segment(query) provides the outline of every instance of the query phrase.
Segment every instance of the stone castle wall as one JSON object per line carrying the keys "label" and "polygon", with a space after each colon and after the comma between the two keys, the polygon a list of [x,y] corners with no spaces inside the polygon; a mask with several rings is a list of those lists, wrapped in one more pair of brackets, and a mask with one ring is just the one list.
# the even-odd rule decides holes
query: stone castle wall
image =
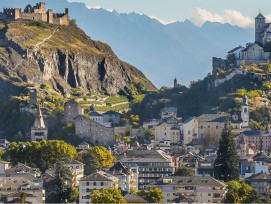
{"label": "stone castle wall", "polygon": [[46,12],[46,8],[44,3],[40,3],[33,7],[32,8],[29,4],[25,9],[23,13],[20,8],[4,8],[2,14],[0,11],[0,21],[10,21],[20,19],[37,21],[41,21],[54,24],[61,25],[69,25],[69,20],[68,9],[66,8],[64,13],[61,14],[55,13],[50,9]]}

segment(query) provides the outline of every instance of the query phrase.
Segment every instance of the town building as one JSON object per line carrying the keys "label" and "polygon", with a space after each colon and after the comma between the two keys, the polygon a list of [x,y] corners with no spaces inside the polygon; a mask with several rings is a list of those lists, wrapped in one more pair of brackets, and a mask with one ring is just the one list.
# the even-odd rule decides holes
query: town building
{"label": "town building", "polygon": [[246,178],[254,174],[263,173],[269,173],[268,165],[263,162],[252,161],[245,158],[243,159],[239,159],[239,171],[240,177],[245,178]]}
{"label": "town building", "polygon": [[252,130],[248,130],[243,132],[239,135],[234,138],[234,139],[236,142],[237,146],[239,146],[241,152],[245,154],[246,154],[247,151],[246,148],[251,147],[253,146],[255,151],[256,150],[268,152],[271,150],[271,134],[270,132],[271,130],[267,131]]}
{"label": "town building", "polygon": [[72,123],[74,122],[74,118],[79,115],[84,115],[84,109],[81,107],[79,105],[76,100],[73,99],[68,101],[64,104],[64,122],[67,123]]}
{"label": "town building", "polygon": [[131,193],[123,192],[122,194],[127,204],[131,203],[132,204],[147,203],[149,202],[145,200],[139,196],[135,194]]}
{"label": "town building", "polygon": [[31,141],[36,141],[47,140],[48,130],[45,125],[43,117],[41,110],[38,105],[37,110],[37,114],[35,119],[34,124],[31,129]]}
{"label": "town building", "polygon": [[79,185],[79,181],[82,177],[83,179],[84,173],[84,165],[83,163],[76,160],[72,160],[70,161],[65,163],[65,166],[69,168],[72,172],[74,177],[75,183],[77,185]]}
{"label": "town building", "polygon": [[170,143],[175,144],[179,143],[181,138],[181,131],[179,126],[170,124],[164,122],[155,127],[155,141],[159,142],[164,141],[170,141]]}
{"label": "town building", "polygon": [[89,114],[90,115],[92,120],[98,123],[103,123],[104,122],[104,118],[103,115],[102,115],[95,111],[90,111]]}
{"label": "town building", "polygon": [[196,203],[220,203],[224,197],[226,193],[226,184],[223,183],[217,180],[212,177],[198,176],[187,177],[179,176],[167,176],[160,179],[146,186],[149,187],[157,187],[161,189],[164,194],[164,198],[163,203],[168,203],[173,202],[177,199],[183,196],[192,200]]}
{"label": "town building", "polygon": [[0,173],[3,173],[4,172],[11,167],[10,164],[10,162],[4,161],[0,161]]}
{"label": "town building", "polygon": [[178,117],[177,116],[177,104],[165,104],[164,109],[163,107],[160,111],[161,117],[162,119],[165,118],[172,116]]}
{"label": "town building", "polygon": [[103,116],[103,122],[106,123],[111,123],[115,125],[118,125],[120,123],[121,117],[120,113],[119,113],[115,111],[108,111],[104,113]]}
{"label": "town building", "polygon": [[103,171],[97,171],[97,172],[92,174],[88,176],[83,177],[79,182],[79,203],[82,204],[86,204],[91,203],[91,199],[90,195],[92,190],[95,189],[100,190],[98,189],[103,189],[107,188],[114,187],[118,188],[118,183],[119,179],[117,177],[113,176],[110,174]]}
{"label": "town building", "polygon": [[38,3],[34,6],[28,4],[22,12],[22,8],[3,8],[3,12],[0,13],[0,21],[13,21],[22,19],[24,20],[41,21],[53,24],[62,25],[69,25],[69,13],[68,8],[65,9],[65,13],[55,13],[51,10],[53,9],[48,9],[48,11],[46,11],[46,7],[45,3],[42,2]]}
{"label": "town building", "polygon": [[79,115],[74,118],[75,129],[76,135],[90,143],[95,145],[110,146],[114,145],[115,141],[114,128],[112,127],[107,127],[102,124],[96,122],[82,115]]}
{"label": "town building", "polygon": [[262,173],[257,173],[259,174],[255,174],[245,179],[245,180],[253,189],[259,193],[259,194],[264,195],[270,196],[271,194],[271,178],[270,174]]}
{"label": "town building", "polygon": [[18,164],[12,167],[5,170],[5,173],[29,173],[36,177],[40,177],[41,173],[39,169],[37,168],[30,167],[24,164],[20,163],[18,163]]}
{"label": "town building", "polygon": [[139,174],[138,179],[138,187],[139,189],[143,189],[150,183],[155,181],[156,180],[161,177],[168,176],[174,174],[176,168],[173,161],[172,157],[161,150],[152,150],[140,149],[136,149],[132,151],[126,151],[126,153],[121,157],[119,159],[120,162],[129,167],[138,167]]}
{"label": "town building", "polygon": [[130,189],[131,187],[137,191],[138,189],[138,177],[139,173],[138,171],[138,167],[127,167],[125,166],[120,162],[119,161],[115,163],[107,172],[116,177],[119,179],[118,186],[122,191],[130,192]]}
{"label": "town building", "polygon": [[90,148],[90,145],[86,142],[85,141],[81,142],[78,146],[78,150],[85,150]]}
{"label": "town building", "polygon": [[245,47],[239,46],[235,48],[228,52],[227,59],[222,59],[213,57],[213,64],[212,62],[213,69],[213,73],[216,74],[218,69],[220,69],[225,70],[233,67],[237,67],[241,65],[247,65],[264,63],[268,62],[271,58],[271,50],[268,48],[270,44],[271,40],[271,25],[270,23],[266,23],[266,18],[260,13],[256,16],[255,21],[255,39],[254,43],[247,43]]}
{"label": "town building", "polygon": [[0,184],[1,188],[0,189],[0,193],[1,197],[5,197],[8,203],[9,202],[14,202],[19,198],[22,193],[25,193],[26,197],[26,203],[31,203],[36,204],[45,203],[45,190],[34,183],[23,177],[15,176],[14,177],[0,176]]}
{"label": "town building", "polygon": [[184,121],[182,125],[183,133],[183,144],[187,145],[188,144],[192,142],[193,140],[198,138],[198,121],[196,117],[190,117]]}

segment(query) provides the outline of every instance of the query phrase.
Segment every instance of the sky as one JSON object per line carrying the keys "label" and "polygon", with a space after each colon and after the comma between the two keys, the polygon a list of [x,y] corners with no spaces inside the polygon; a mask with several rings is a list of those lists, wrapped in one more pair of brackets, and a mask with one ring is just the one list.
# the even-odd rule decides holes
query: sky
{"label": "sky", "polygon": [[266,16],[267,20],[271,21],[271,4],[270,0],[67,0],[71,2],[84,2],[88,8],[103,8],[109,10],[115,10],[120,13],[127,13],[134,12],[147,15],[156,19],[165,24],[177,21],[182,21],[189,19],[197,25],[200,26],[206,21],[229,23],[233,25],[237,25],[244,28],[253,27],[254,19],[259,12]]}

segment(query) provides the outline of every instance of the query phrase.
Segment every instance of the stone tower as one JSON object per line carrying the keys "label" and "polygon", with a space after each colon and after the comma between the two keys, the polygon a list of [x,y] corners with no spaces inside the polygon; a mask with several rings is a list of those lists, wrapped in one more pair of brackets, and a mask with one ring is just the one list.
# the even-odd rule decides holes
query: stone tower
{"label": "stone tower", "polygon": [[255,43],[263,44],[261,35],[263,32],[265,24],[265,18],[260,12],[255,19]]}
{"label": "stone tower", "polygon": [[37,110],[37,114],[35,119],[34,124],[31,129],[31,141],[36,141],[47,140],[47,137],[48,131],[45,125],[42,113],[40,107],[38,106]]}
{"label": "stone tower", "polygon": [[174,83],[174,87],[175,89],[178,85],[178,82],[175,76]]}
{"label": "stone tower", "polygon": [[249,126],[249,109],[248,104],[247,97],[246,94],[243,98],[243,102],[241,108],[242,109],[241,114],[241,118],[243,122],[242,123],[242,127],[244,128]]}

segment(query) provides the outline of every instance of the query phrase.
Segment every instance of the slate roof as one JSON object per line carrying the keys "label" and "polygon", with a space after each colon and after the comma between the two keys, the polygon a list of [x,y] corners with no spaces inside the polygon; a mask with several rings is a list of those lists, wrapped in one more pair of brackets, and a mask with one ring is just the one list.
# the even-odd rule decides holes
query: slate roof
{"label": "slate roof", "polygon": [[[158,186],[165,185],[169,186],[176,185],[189,185],[204,186],[208,187],[213,186],[217,186],[226,187],[226,185],[221,182],[217,180],[212,177],[206,176],[194,176],[190,177],[178,176],[167,176],[169,177],[164,177],[148,185],[151,186]],[[172,181],[173,182],[165,183],[163,181],[163,179],[171,179]]]}
{"label": "slate roof", "polygon": [[171,202],[178,203],[194,203],[196,202],[192,199],[191,198],[187,198],[186,196],[181,195],[181,196],[172,200],[171,201]]}
{"label": "slate roof", "polygon": [[107,112],[102,115],[119,115],[121,114],[115,111],[107,111]]}
{"label": "slate roof", "polygon": [[202,115],[197,118],[199,122],[225,122],[226,120],[226,116],[219,114],[204,114]]}
{"label": "slate roof", "polygon": [[78,164],[82,165],[83,163],[77,160],[69,160],[71,161],[67,162],[67,164]]}
{"label": "slate roof", "polygon": [[255,18],[265,18],[260,12],[259,13]]}
{"label": "slate roof", "polygon": [[229,51],[228,52],[228,53],[232,53],[241,48],[245,48],[241,46],[237,46],[239,47],[236,47],[233,49]]}
{"label": "slate roof", "polygon": [[257,173],[259,174],[255,174],[251,176],[246,178],[245,180],[252,181],[256,181],[267,180],[271,181],[271,175],[264,173]]}
{"label": "slate roof", "polygon": [[30,173],[0,173],[0,178],[3,177],[21,177],[26,179],[32,182],[39,182],[39,179]]}
{"label": "slate roof", "polygon": [[190,117],[186,119],[185,119],[183,123],[185,124],[189,122],[195,118],[196,117]]}
{"label": "slate roof", "polygon": [[99,116],[103,116],[102,115],[95,111],[90,111],[89,114],[91,116],[97,116],[95,117]]}
{"label": "slate roof", "polygon": [[135,194],[129,193],[125,194],[127,195],[123,195],[123,196],[127,203],[148,203],[148,202],[139,196]]}
{"label": "slate roof", "polygon": [[113,182],[118,180],[118,178],[110,174],[103,171],[97,171],[97,172],[90,175],[86,176],[81,179],[81,181],[113,181]]}
{"label": "slate roof", "polygon": [[86,142],[84,141],[79,144],[80,145],[90,145]]}
{"label": "slate roof", "polygon": [[119,161],[113,165],[114,166],[110,168],[109,171],[119,171],[126,174],[130,174],[129,170],[127,169],[129,168],[127,168]]}
{"label": "slate roof", "polygon": [[242,134],[249,137],[256,137],[263,136],[261,137],[265,136],[268,136],[269,138],[269,132],[267,131],[251,130],[247,131],[244,131]]}
{"label": "slate roof", "polygon": [[15,173],[19,172],[34,173],[40,173],[40,170],[37,168],[33,168],[21,163],[18,163],[17,165],[9,169],[5,170],[5,173]]}

